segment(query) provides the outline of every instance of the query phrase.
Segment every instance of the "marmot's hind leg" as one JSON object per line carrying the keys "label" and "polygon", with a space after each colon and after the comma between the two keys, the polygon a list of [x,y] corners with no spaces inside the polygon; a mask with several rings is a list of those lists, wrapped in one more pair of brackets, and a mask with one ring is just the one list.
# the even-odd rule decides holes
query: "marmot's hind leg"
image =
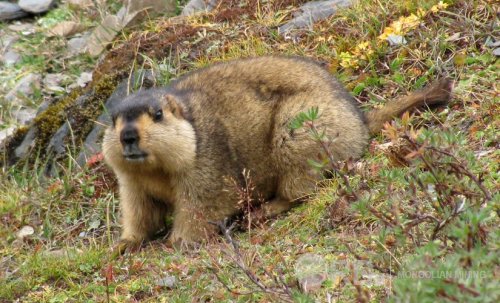
{"label": "marmot's hind leg", "polygon": [[257,211],[255,215],[258,220],[263,219],[269,219],[277,216],[289,210],[294,207],[300,205],[303,200],[301,199],[293,201],[286,199],[279,198],[275,198],[261,205]]}
{"label": "marmot's hind leg", "polygon": [[303,171],[294,170],[294,171],[280,177],[276,197],[269,201],[262,204],[252,215],[256,221],[264,221],[283,213],[299,205],[307,199],[310,194],[314,191],[316,180],[314,177]]}

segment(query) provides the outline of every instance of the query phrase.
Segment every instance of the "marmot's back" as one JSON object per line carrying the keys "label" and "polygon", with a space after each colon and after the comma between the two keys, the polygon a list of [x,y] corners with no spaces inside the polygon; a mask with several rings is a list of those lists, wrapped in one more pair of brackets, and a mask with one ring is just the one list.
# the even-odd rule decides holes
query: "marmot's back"
{"label": "marmot's back", "polygon": [[280,163],[302,163],[307,166],[307,159],[317,156],[317,144],[302,130],[291,132],[290,123],[298,114],[314,107],[319,107],[320,117],[317,122],[318,127],[325,130],[329,137],[336,139],[331,151],[340,161],[349,157],[359,157],[367,143],[368,132],[361,115],[349,93],[323,68],[316,63],[307,59],[292,57],[268,56],[220,63],[188,74],[171,84],[174,89],[190,91],[189,102],[198,125],[207,125],[216,121],[225,128],[230,144],[242,158],[248,161],[247,165],[264,169],[283,165]]}

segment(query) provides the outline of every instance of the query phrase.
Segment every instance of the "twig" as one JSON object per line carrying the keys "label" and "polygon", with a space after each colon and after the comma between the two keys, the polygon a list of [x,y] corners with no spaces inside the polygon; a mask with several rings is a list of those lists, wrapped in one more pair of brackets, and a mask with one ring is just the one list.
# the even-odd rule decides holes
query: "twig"
{"label": "twig", "polygon": [[[227,227],[227,218],[222,222],[209,222],[214,225],[215,225],[220,229],[233,252],[232,259],[236,265],[240,268],[249,280],[263,292],[279,297],[281,301],[293,303],[292,293],[288,286],[284,283],[279,286],[281,287],[270,287],[264,284],[258,276],[249,268],[245,264],[238,242],[233,239],[231,235],[232,230],[236,227],[236,223],[231,224],[231,226]],[[267,276],[271,277],[275,282],[279,281],[271,275],[265,270]],[[234,293],[229,287],[228,289]],[[226,251],[225,253],[229,255]]]}
{"label": "twig", "polygon": [[[372,262],[369,262],[369,263],[374,269],[379,271],[380,272],[385,274],[389,274],[393,276],[396,276],[396,273],[391,269],[383,268]],[[362,256],[355,252],[351,245],[347,244],[346,246],[350,253],[358,260],[363,260],[361,261],[368,260],[368,257],[366,257]]]}
{"label": "twig", "polygon": [[485,200],[482,205],[491,200],[492,196],[490,192],[486,189],[482,183],[473,173],[469,171],[463,163],[454,155],[446,151],[441,150],[434,147],[427,147],[427,149],[429,149],[445,155],[451,157],[457,163],[450,163],[451,166],[459,170],[465,175],[469,177],[479,188],[483,193],[486,199]]}
{"label": "twig", "polygon": [[481,295],[481,293],[469,287],[465,286],[465,285],[450,279],[444,279],[444,282],[450,284],[455,285],[461,290],[467,292],[471,294],[475,297],[477,297]]}

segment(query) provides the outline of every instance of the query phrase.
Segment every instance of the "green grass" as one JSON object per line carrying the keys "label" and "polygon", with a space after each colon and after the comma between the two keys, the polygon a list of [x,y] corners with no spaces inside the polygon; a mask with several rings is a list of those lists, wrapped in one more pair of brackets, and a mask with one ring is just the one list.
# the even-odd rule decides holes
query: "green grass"
{"label": "green grass", "polygon": [[[419,88],[441,75],[448,75],[456,80],[454,97],[449,106],[397,119],[387,130],[373,139],[371,147],[357,164],[342,171],[349,176],[349,185],[339,176],[323,182],[309,202],[264,225],[234,233],[244,263],[269,289],[290,287],[294,302],[334,301],[390,302],[496,302],[500,297],[498,281],[499,253],[498,137],[499,99],[497,89],[499,61],[484,44],[488,36],[493,36],[494,5],[488,1],[447,1],[449,8],[424,16],[419,26],[405,34],[409,45],[392,47],[377,38],[391,22],[418,12],[419,7],[427,11],[438,1],[391,0],[383,3],[363,0],[358,5],[316,25],[295,43],[278,37],[271,31],[263,36],[245,35],[262,26],[276,24],[290,11],[270,12],[265,10],[254,20],[243,20],[238,30],[226,25],[209,24],[222,35],[208,35],[206,45],[210,50],[193,62],[180,55],[170,60],[143,57],[143,66],[155,68],[162,76],[163,84],[184,71],[222,60],[272,53],[307,55],[327,62],[331,71],[350,89],[365,110],[375,107],[390,99]],[[261,291],[236,264],[234,250],[221,238],[192,252],[180,252],[166,246],[162,239],[149,243],[139,252],[115,259],[111,258],[110,248],[119,236],[119,201],[109,173],[102,164],[80,171],[65,163],[60,178],[41,179],[42,168],[28,169],[17,167],[2,172],[0,191],[0,302],[106,302],[108,294],[111,302],[188,302],[192,301],[233,302],[273,302],[278,300],[275,293]],[[314,254],[328,265],[329,274],[319,290],[304,295],[298,287],[296,265],[305,254]],[[19,42],[34,45],[18,70],[43,70],[38,51],[41,43],[57,42],[35,35]],[[415,214],[432,216],[445,224],[435,236],[436,222],[431,219],[414,224]],[[36,232],[20,241],[15,233],[27,224]],[[358,61],[356,66],[347,66],[340,53],[352,53]],[[362,58],[357,48],[364,40],[374,52]],[[176,277],[174,288],[157,285],[163,277]],[[74,70],[92,65],[92,60],[81,58]],[[206,19],[197,16],[191,23],[204,27]],[[449,152],[463,164],[457,171],[455,159],[438,151]],[[53,58],[48,65],[60,69],[59,59]],[[417,148],[413,144],[424,148],[410,157],[403,157]],[[380,149],[380,145],[390,142],[394,150]],[[402,136],[419,130],[409,141]],[[466,173],[478,178],[481,188]],[[458,32],[460,39],[448,39]],[[349,187],[358,195],[354,200]],[[453,213],[462,203],[459,213]]]}

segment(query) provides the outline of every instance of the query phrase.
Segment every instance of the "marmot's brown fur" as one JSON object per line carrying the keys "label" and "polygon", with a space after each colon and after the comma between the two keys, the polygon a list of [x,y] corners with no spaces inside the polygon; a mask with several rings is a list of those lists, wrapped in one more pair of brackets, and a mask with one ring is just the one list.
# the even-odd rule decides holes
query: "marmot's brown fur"
{"label": "marmot's brown fur", "polygon": [[115,172],[119,182],[123,225],[122,242],[128,244],[137,244],[148,239],[164,226],[166,215],[173,214],[173,225],[169,238],[171,242],[198,242],[216,233],[216,228],[209,222],[221,220],[239,213],[238,199],[230,180],[242,181],[242,169],[250,170],[255,189],[267,202],[262,206],[266,214],[273,215],[288,209],[298,200],[310,193],[321,176],[310,167],[307,160],[316,157],[320,151],[318,143],[312,140],[305,129],[291,130],[290,123],[300,113],[317,106],[320,116],[315,124],[333,140],[330,151],[336,159],[359,158],[367,146],[370,134],[379,132],[384,122],[414,107],[448,101],[451,89],[450,80],[442,80],[422,91],[389,103],[381,109],[362,114],[349,94],[330,73],[311,60],[295,57],[266,56],[217,64],[185,75],[164,88],[144,90],[129,96],[113,111],[113,125],[108,128],[104,136],[103,149],[105,159]]}

